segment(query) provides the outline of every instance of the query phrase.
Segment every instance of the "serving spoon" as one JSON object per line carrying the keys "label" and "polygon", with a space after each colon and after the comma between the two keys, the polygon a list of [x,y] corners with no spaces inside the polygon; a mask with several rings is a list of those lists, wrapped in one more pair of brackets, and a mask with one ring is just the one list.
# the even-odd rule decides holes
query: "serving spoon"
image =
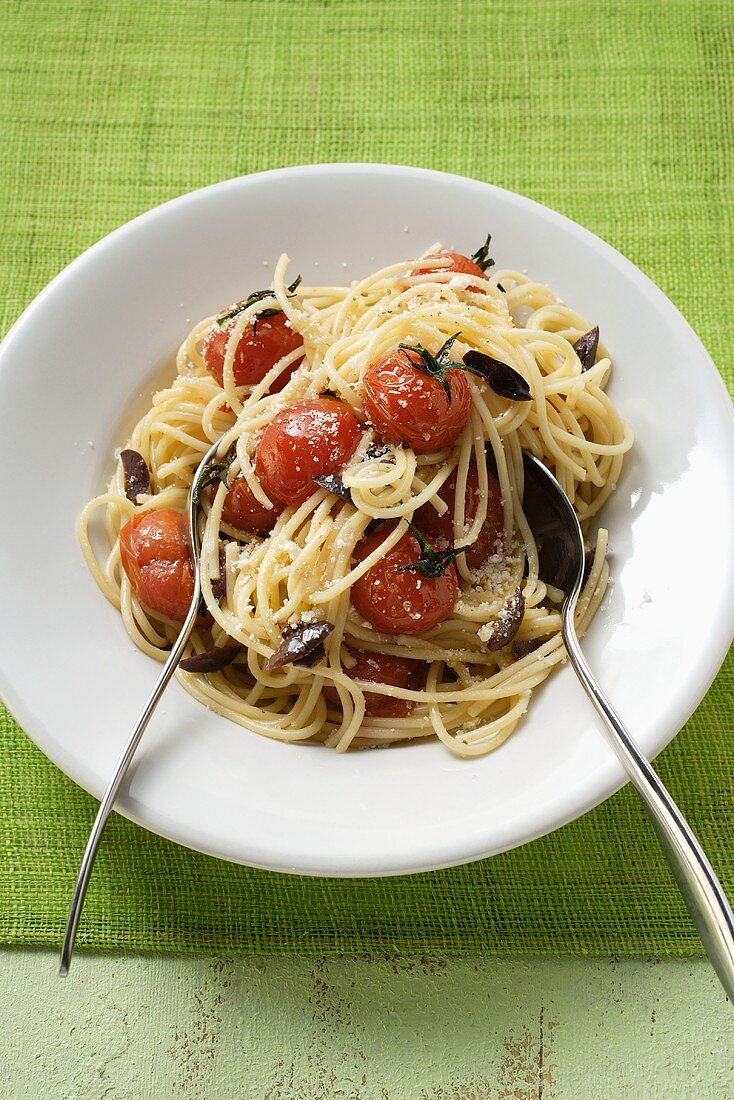
{"label": "serving spoon", "polygon": [[523,507],[533,534],[542,538],[551,553],[542,555],[549,563],[542,579],[561,589],[565,596],[561,611],[563,640],[573,669],[606,726],[609,741],[642,800],[700,937],[730,1001],[734,1002],[734,914],[723,890],[704,852],[678,807],[599,686],[582,653],[575,627],[575,612],[584,577],[585,553],[582,531],[574,509],[557,480],[541,462],[532,456],[524,453],[525,489]]}
{"label": "serving spoon", "polygon": [[[554,576],[543,577],[566,593],[562,609],[562,635],[572,667],[606,725],[610,742],[642,799],[707,952],[730,1000],[734,1003],[734,916],[716,875],[681,812],[604,695],[585,661],[575,630],[574,613],[583,582],[585,555],[583,536],[575,512],[558,482],[540,461],[524,453],[525,484],[524,509],[533,532],[556,550]],[[72,900],[61,953],[59,972],[63,978],[68,975],[80,916],[103,831],[136,750],[154,712],[181,659],[198,616],[201,588],[199,571],[200,545],[197,522],[199,491],[208,464],[212,462],[222,442],[218,439],[203,456],[194,476],[188,497],[188,516],[194,565],[193,573],[194,587],[190,608],[173,647],[119,757],[100,804],[82,860]]]}
{"label": "serving spoon", "polygon": [[160,700],[180,661],[198,616],[201,591],[199,570],[200,548],[197,520],[199,505],[199,491],[208,466],[213,460],[222,443],[219,438],[205,454],[196,470],[189,493],[187,508],[193,558],[193,576],[194,586],[191,604],[179,634],[119,757],[103,796],[85,849],[72,900],[61,952],[59,974],[63,977],[68,975],[79,921],[90,877],[106,823],[139,743]]}

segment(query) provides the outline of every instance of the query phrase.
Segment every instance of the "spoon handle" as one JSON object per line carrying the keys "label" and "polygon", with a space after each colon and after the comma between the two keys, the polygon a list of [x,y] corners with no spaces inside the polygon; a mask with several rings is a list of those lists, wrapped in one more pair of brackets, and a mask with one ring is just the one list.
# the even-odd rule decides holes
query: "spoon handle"
{"label": "spoon handle", "polygon": [[692,830],[653,768],[640,751],[627,729],[603,693],[587,664],[580,647],[573,623],[576,598],[568,601],[563,613],[563,637],[572,666],[584,688],[609,730],[611,743],[645,806],[674,876],[712,964],[717,973],[730,1001],[734,1004],[734,915],[722,887]]}

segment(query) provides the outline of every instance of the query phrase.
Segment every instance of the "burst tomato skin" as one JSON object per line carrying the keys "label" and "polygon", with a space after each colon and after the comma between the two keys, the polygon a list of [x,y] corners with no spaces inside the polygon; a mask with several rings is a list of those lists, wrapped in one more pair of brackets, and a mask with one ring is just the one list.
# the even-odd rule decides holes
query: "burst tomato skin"
{"label": "burst tomato skin", "polygon": [[295,506],[304,502],[315,489],[312,478],[340,471],[357,448],[362,432],[359,422],[348,405],[331,398],[318,398],[298,402],[280,411],[267,426],[260,441],[256,455],[255,472],[268,497]]}
{"label": "burst tomato skin", "polygon": [[223,521],[238,530],[261,534],[269,533],[285,506],[281,501],[273,500],[273,507],[268,509],[255,498],[244,477],[237,477],[232,483],[225,497],[222,512]]}
{"label": "burst tomato skin", "polygon": [[[354,680],[379,683],[416,690],[420,687],[425,673],[425,666],[424,662],[382,654],[358,650],[349,650],[355,661],[354,666],[347,671]],[[404,717],[414,709],[414,702],[365,691],[365,717]],[[322,691],[329,704],[339,707],[340,701],[336,687],[326,686]]]}
{"label": "burst tomato skin", "polygon": [[194,589],[194,574],[189,537],[187,516],[168,508],[136,514],[119,532],[119,542],[122,565],[140,602],[153,611],[180,622],[185,619],[190,607]]}
{"label": "burst tomato skin", "polygon": [[[252,385],[261,381],[268,372],[281,358],[302,346],[303,342],[300,334],[286,324],[287,319],[282,312],[269,317],[258,318],[254,332],[252,323],[246,326],[235,351],[233,366],[234,379],[237,386]],[[219,384],[223,384],[224,361],[228,339],[238,319],[234,316],[220,327],[215,321],[205,338],[202,351],[206,368],[215,378]],[[282,372],[270,388],[271,392],[279,392],[286,384],[299,363],[295,363]]]}
{"label": "burst tomato skin", "polygon": [[[442,259],[451,258],[451,264],[444,267],[433,266],[429,263],[413,270],[413,275],[427,274],[435,272],[439,273],[443,272],[474,275],[486,281],[488,276],[479,265],[469,257],[459,253],[442,251],[427,259],[437,258]],[[481,289],[472,287],[471,289]]]}
{"label": "burst tomato skin", "polygon": [[[414,571],[397,571],[403,566],[417,562],[420,554],[419,544],[411,532],[406,532],[402,539],[379,561],[353,584],[351,591],[352,604],[360,615],[383,633],[417,635],[429,631],[449,616],[458,598],[459,590],[456,568],[451,563],[440,577],[427,578]],[[360,543],[355,551],[354,564],[363,560],[385,541],[388,531],[382,530],[374,532]]]}
{"label": "burst tomato skin", "polygon": [[[500,486],[496,478],[488,470],[488,487],[487,516],[477,539],[465,553],[467,565],[472,569],[478,569],[496,552],[498,540],[502,539],[504,524],[504,516]],[[454,546],[454,530],[453,521],[455,506],[457,472],[455,469],[439,491],[438,495],[449,507],[441,517],[429,503],[425,504],[415,513],[413,521],[422,534],[439,549],[448,549]],[[466,527],[472,523],[478,511],[480,498],[477,467],[473,462],[468,469],[465,497],[464,520]]]}
{"label": "burst tomato skin", "polygon": [[366,413],[372,423],[389,442],[406,443],[418,453],[427,453],[453,444],[460,436],[469,418],[472,401],[470,386],[464,373],[458,369],[449,369],[446,376],[451,393],[451,402],[439,380],[418,367],[422,360],[416,351],[399,350],[386,355],[368,368],[363,381],[363,398]]}

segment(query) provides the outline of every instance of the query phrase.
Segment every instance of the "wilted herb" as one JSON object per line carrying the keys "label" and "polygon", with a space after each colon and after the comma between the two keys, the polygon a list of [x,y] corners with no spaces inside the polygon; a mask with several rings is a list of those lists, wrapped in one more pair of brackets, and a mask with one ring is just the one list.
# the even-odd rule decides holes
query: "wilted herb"
{"label": "wilted herb", "polygon": [[212,594],[217,603],[220,603],[226,592],[226,555],[224,547],[220,546],[219,551],[219,578],[211,578],[211,584]]}
{"label": "wilted herb", "polygon": [[489,232],[484,243],[476,252],[471,255],[471,260],[479,266],[485,272],[496,262],[489,255],[489,251],[491,239],[491,235]]}
{"label": "wilted herb", "polygon": [[191,673],[203,673],[217,671],[231,664],[244,649],[239,645],[229,645],[211,649],[182,660],[179,665],[182,670]]}
{"label": "wilted herb", "polygon": [[516,640],[512,643],[511,654],[514,660],[519,660],[531,653],[541,646],[548,639],[542,638],[534,638],[532,639],[522,639]]}
{"label": "wilted herb", "polygon": [[532,400],[529,384],[518,372],[508,365],[484,353],[471,349],[464,355],[462,363],[450,359],[450,350],[462,332],[457,332],[448,338],[436,354],[432,354],[421,345],[401,343],[397,346],[402,351],[415,353],[419,360],[409,357],[411,365],[437,379],[451,402],[451,393],[446,373],[452,369],[464,370],[486,381],[496,393],[508,400],[517,401]]}
{"label": "wilted herb", "polygon": [[472,349],[463,356],[463,367],[483,380],[500,396],[513,401],[526,401],[531,400],[530,387],[526,380],[510,366],[484,353]]}
{"label": "wilted herb", "polygon": [[432,579],[441,576],[458,555],[464,552],[465,547],[437,551],[412,522],[410,529],[420,548],[420,555],[416,562],[396,567],[397,572],[408,571],[418,572],[427,579]]}
{"label": "wilted herb", "polygon": [[366,453],[366,459],[377,459],[385,456],[391,452],[392,448],[386,444],[382,444],[380,445],[375,445],[369,448]]}
{"label": "wilted herb", "polygon": [[198,503],[202,492],[205,488],[215,485],[219,482],[228,487],[227,474],[236,454],[236,448],[232,447],[227,453],[222,461],[214,461],[206,464],[202,472],[202,477],[193,496],[194,503]]}
{"label": "wilted herb", "polygon": [[[268,289],[252,292],[245,300],[223,315],[217,317],[216,322],[220,327],[233,317],[261,301],[274,298],[274,292]],[[274,315],[283,312],[279,307],[268,307],[258,312],[254,320],[253,333],[258,319]],[[300,274],[287,288],[288,296],[293,296],[301,281]]]}
{"label": "wilted herb", "polygon": [[599,326],[596,326],[580,337],[572,346],[581,363],[581,367],[582,373],[587,371],[594,365],[598,348],[599,340]]}
{"label": "wilted herb", "polygon": [[258,322],[263,319],[274,316],[282,312],[282,310],[275,308],[267,308],[258,312],[253,319],[252,324],[252,332],[253,336],[256,335]]}
{"label": "wilted herb", "polygon": [[226,322],[252,306],[259,301],[269,299],[274,297],[273,290],[262,290],[253,292],[243,301],[228,312],[216,318],[218,326],[223,326]]}
{"label": "wilted herb", "polygon": [[312,479],[318,486],[327,490],[335,495],[351,502],[352,499],[350,489],[345,486],[341,476],[337,474],[326,474],[313,477]]}
{"label": "wilted herb", "polygon": [[125,495],[132,503],[137,504],[137,496],[150,490],[150,473],[143,456],[138,452],[132,449],[125,449],[120,452],[120,458],[125,476]]}
{"label": "wilted herb", "polygon": [[524,615],[525,601],[522,591],[518,588],[508,599],[500,613],[487,643],[488,649],[492,651],[501,649],[508,645],[513,640],[519,629]]}
{"label": "wilted herb", "polygon": [[405,343],[399,343],[398,348],[403,351],[416,353],[421,361],[415,362],[413,358],[408,356],[409,362],[418,369],[437,379],[442,386],[450,403],[452,399],[450,387],[446,374],[449,369],[460,368],[460,364],[451,361],[449,353],[454,343],[461,333],[457,332],[448,338],[439,350],[434,356],[421,345],[413,345]]}
{"label": "wilted herb", "polygon": [[282,631],[280,648],[267,660],[265,667],[268,672],[290,663],[299,664],[312,664],[324,655],[325,649],[324,643],[333,630],[333,625],[324,621],[309,622],[301,621],[294,624],[288,624]]}

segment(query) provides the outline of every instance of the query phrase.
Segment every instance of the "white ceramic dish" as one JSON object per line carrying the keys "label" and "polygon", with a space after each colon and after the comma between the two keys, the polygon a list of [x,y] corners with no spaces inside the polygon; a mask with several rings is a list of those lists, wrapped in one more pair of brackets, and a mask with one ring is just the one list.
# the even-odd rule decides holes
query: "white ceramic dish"
{"label": "white ceramic dish", "polygon": [[[147,395],[193,321],[268,280],[280,250],[287,250],[305,281],[341,282],[422,250],[436,240],[469,251],[491,230],[498,265],[525,268],[600,327],[614,360],[613,397],[637,434],[637,445],[604,520],[611,532],[613,587],[585,642],[592,667],[644,750],[652,756],[672,738],[701,699],[727,651],[734,621],[734,424],[729,397],[701,343],[661,291],[611,247],[567,219],[528,200],[476,181],[415,169],[370,164],[296,168],[236,179],[185,196],[145,214],[101,241],[64,270],[23,314],[0,349],[0,504],[5,521],[0,548],[0,687],[9,707],[43,751],[83,787],[99,796],[159,667],[136,650],[84,567],[73,530],[80,507],[107,479],[129,405]],[[538,692],[519,730],[496,754],[470,762],[453,759],[439,743],[339,756],[321,747],[281,745],[251,734],[203,709],[175,683],[170,687],[144,739],[118,809],[149,829],[219,857],[285,871],[345,876],[410,872],[468,861],[521,844],[573,819],[620,787],[624,777],[571,670],[564,667]]]}

